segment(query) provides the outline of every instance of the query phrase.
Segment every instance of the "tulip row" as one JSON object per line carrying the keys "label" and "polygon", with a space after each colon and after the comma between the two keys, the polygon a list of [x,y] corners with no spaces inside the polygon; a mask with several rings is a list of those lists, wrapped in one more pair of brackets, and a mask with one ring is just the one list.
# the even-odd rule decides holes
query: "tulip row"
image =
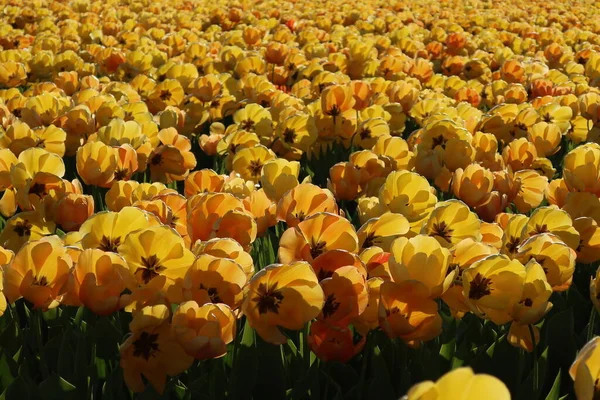
{"label": "tulip row", "polygon": [[592,2],[479,2],[418,0],[409,4],[377,0],[354,4],[332,0],[316,6],[312,1],[199,2],[4,0],[0,22],[0,390],[5,398],[337,398],[478,399],[597,398],[600,376],[596,314],[600,309],[600,34],[599,6]]}

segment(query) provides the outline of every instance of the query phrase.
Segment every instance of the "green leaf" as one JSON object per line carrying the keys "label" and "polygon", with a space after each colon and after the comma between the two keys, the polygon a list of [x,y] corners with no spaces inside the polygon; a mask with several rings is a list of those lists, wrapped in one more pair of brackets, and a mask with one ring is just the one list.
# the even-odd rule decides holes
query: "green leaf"
{"label": "green leaf", "polygon": [[24,378],[20,377],[13,381],[3,393],[3,397],[7,400],[11,400],[15,399],[22,400],[26,400],[31,398],[29,389],[27,383]]}
{"label": "green leaf", "polygon": [[560,393],[561,375],[561,371],[560,369],[555,379],[551,389],[549,393],[546,398],[546,400],[559,400]]}
{"label": "green leaf", "polygon": [[60,346],[58,358],[57,363],[57,371],[60,376],[70,377],[73,372],[73,351],[70,345],[71,336],[70,325],[67,325],[62,335],[62,340]]}
{"label": "green leaf", "polygon": [[60,350],[62,345],[63,339],[63,334],[60,334],[55,337],[49,340],[44,346],[43,351],[43,355],[44,359],[48,365],[51,370],[56,370],[58,361],[60,357]]}
{"label": "green leaf", "polygon": [[78,308],[78,309],[74,319],[74,325],[79,327],[80,326],[84,316],[85,310],[86,309],[82,306]]}
{"label": "green leaf", "polygon": [[17,324],[13,319],[9,324],[0,334],[0,342],[4,351],[16,350],[19,346],[19,341],[20,343],[19,337],[21,333]]}
{"label": "green leaf", "polygon": [[45,380],[40,384],[40,392],[44,400],[55,400],[76,399],[76,387],[67,381],[56,374],[52,374]]}
{"label": "green leaf", "polygon": [[324,371],[322,370],[320,371],[324,377],[326,381],[326,392],[323,397],[328,397],[329,395],[329,389],[333,388],[335,394],[333,395],[333,399],[342,399],[343,397],[342,389],[338,383],[329,375]]}
{"label": "green leaf", "polygon": [[225,399],[227,386],[227,376],[225,372],[224,364],[224,360],[222,359],[216,359],[208,360],[209,364],[209,390],[210,398],[214,400],[220,400]]}
{"label": "green leaf", "polygon": [[[546,343],[548,347],[548,372],[554,376],[560,369],[567,372],[576,356],[577,350],[574,334],[574,317],[572,309],[568,309],[558,313],[548,320],[544,328],[546,335]],[[568,380],[562,379],[563,391],[568,392],[568,387],[572,385],[572,381]],[[543,385],[544,383],[541,379],[539,384]]]}
{"label": "green leaf", "polygon": [[319,367],[318,363],[313,363],[305,375],[299,379],[295,379],[291,390],[288,390],[287,397],[293,399],[305,398],[306,394],[311,390],[315,382],[319,383],[318,382],[319,375]]}
{"label": "green leaf", "polygon": [[94,327],[97,337],[101,340],[96,340],[96,351],[97,357],[108,360],[114,359],[118,352],[118,348],[119,344],[122,340],[122,335],[107,317],[100,317],[97,321]]}
{"label": "green leaf", "polygon": [[178,400],[182,400],[185,398],[187,389],[186,387],[181,385],[182,384],[176,384],[173,389],[173,392]]}
{"label": "green leaf", "polygon": [[255,398],[274,398],[279,399],[285,397],[286,389],[285,369],[281,355],[280,346],[265,342],[261,337],[256,337],[256,346],[257,354],[260,354],[258,365],[258,372],[255,380],[256,384],[253,391]]}
{"label": "green leaf", "polygon": [[470,346],[467,339],[464,339],[456,348],[456,350],[452,359],[451,365],[450,369],[458,368],[464,365],[468,360],[470,355],[469,348]]}
{"label": "green leaf", "polygon": [[534,372],[533,368],[521,386],[518,394],[517,399],[530,400],[534,400],[540,398],[540,389],[543,387],[548,368],[548,360],[549,350],[547,347],[542,354],[538,359],[538,375],[540,387],[536,393],[533,392],[533,384]]}
{"label": "green leaf", "polygon": [[129,398],[129,394],[123,381],[123,372],[121,368],[115,368],[107,377],[105,382],[102,388],[102,400],[114,400],[127,399]]}
{"label": "green leaf", "polygon": [[14,381],[14,377],[17,376],[18,371],[18,367],[13,359],[7,355],[6,351],[0,350],[0,390],[4,390]]}
{"label": "green leaf", "polygon": [[359,379],[357,371],[349,365],[338,362],[329,362],[328,372],[332,379],[338,383],[342,390],[342,394],[346,394],[353,386],[355,386]]}
{"label": "green leaf", "polygon": [[449,342],[441,345],[439,353],[445,360],[450,361],[452,360],[455,353],[456,345],[456,341],[457,340],[453,339]]}
{"label": "green leaf", "polygon": [[371,358],[371,381],[368,393],[369,398],[386,399],[397,399],[394,389],[391,383],[391,378],[384,358],[378,346],[375,346]]}
{"label": "green leaf", "polygon": [[247,321],[246,321],[237,352],[234,358],[232,369],[229,382],[229,393],[232,399],[243,398],[248,396],[254,386],[257,375],[258,365],[258,355],[256,352],[256,339],[254,331]]}
{"label": "green leaf", "polygon": [[99,379],[105,379],[107,375],[107,363],[104,359],[96,357],[95,359],[94,366],[96,377]]}

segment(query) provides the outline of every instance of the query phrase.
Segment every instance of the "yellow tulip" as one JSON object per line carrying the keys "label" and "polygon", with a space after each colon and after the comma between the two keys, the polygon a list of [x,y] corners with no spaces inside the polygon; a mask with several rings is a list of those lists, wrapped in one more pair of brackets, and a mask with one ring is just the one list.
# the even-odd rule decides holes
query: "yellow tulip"
{"label": "yellow tulip", "polygon": [[394,282],[399,283],[411,280],[417,281],[423,284],[427,289],[430,298],[436,298],[440,296],[449,288],[453,281],[457,272],[449,269],[451,254],[449,250],[441,246],[437,240],[426,235],[418,235],[410,239],[404,238],[396,239],[391,245],[390,270]]}
{"label": "yellow tulip", "polygon": [[411,346],[418,347],[421,342],[431,340],[439,335],[442,329],[442,320],[438,313],[438,306],[436,302],[429,298],[429,291],[423,284],[417,281],[406,281],[401,283],[385,282],[380,286],[379,317],[379,325],[390,338],[399,337]]}
{"label": "yellow tulip", "polygon": [[508,389],[504,383],[496,377],[485,374],[474,374],[470,367],[459,368],[447,373],[435,382],[429,381],[422,382],[415,385],[411,388],[406,396],[406,400],[449,400],[459,398],[466,400],[475,400],[485,398],[489,400],[511,400],[511,395]]}
{"label": "yellow tulip", "polygon": [[512,318],[510,314],[516,304],[521,300],[526,276],[526,269],[518,260],[512,260],[504,255],[491,255],[474,263],[468,268],[463,271],[462,277],[464,297],[474,313],[483,318],[489,319],[497,324],[503,324],[509,322]]}
{"label": "yellow tulip", "polygon": [[57,307],[66,291],[66,285],[73,262],[62,242],[56,235],[28,242],[18,251],[10,263],[4,269],[4,293],[11,304],[22,297],[31,302],[35,308],[46,310]]}
{"label": "yellow tulip", "polygon": [[482,239],[481,230],[481,222],[475,213],[471,212],[468,206],[459,200],[450,200],[437,203],[423,227],[420,233],[430,235],[439,241],[442,246],[449,247],[458,243],[463,239],[470,238],[478,241]]}
{"label": "yellow tulip", "polygon": [[569,369],[569,374],[574,381],[574,386],[577,399],[582,400],[593,400],[600,392],[599,377],[600,379],[600,346],[600,337],[595,337],[585,345],[578,354],[577,357]]}
{"label": "yellow tulip", "polygon": [[147,286],[162,292],[170,302],[177,303],[182,300],[182,281],[194,262],[194,254],[187,249],[183,238],[171,228],[164,226],[155,226],[137,230],[128,234],[117,248],[119,253],[125,260],[139,287],[143,288]]}
{"label": "yellow tulip", "polygon": [[263,166],[260,182],[266,194],[272,201],[277,202],[281,199],[286,192],[298,186],[298,176],[300,168],[300,163],[296,161],[288,161],[284,159],[276,159],[268,162]]}
{"label": "yellow tulip", "polygon": [[120,365],[123,370],[125,382],[129,388],[135,392],[143,392],[146,386],[142,376],[152,385],[157,392],[163,393],[166,385],[167,375],[176,376],[189,368],[192,364],[193,358],[185,353],[184,349],[179,345],[171,331],[171,327],[169,323],[169,310],[165,305],[147,306],[135,313],[129,327],[132,333],[120,347]]}
{"label": "yellow tulip", "polygon": [[274,344],[282,344],[287,342],[287,338],[278,328],[298,330],[320,313],[325,300],[323,291],[314,272],[309,263],[301,261],[286,265],[276,264],[268,266],[260,271],[251,279],[246,288],[242,310],[249,323],[265,341]]}
{"label": "yellow tulip", "polygon": [[173,315],[171,330],[173,336],[187,354],[199,360],[223,357],[227,351],[226,346],[234,340],[236,329],[236,318],[228,306],[224,304],[205,304],[200,306],[193,300],[180,304]]}

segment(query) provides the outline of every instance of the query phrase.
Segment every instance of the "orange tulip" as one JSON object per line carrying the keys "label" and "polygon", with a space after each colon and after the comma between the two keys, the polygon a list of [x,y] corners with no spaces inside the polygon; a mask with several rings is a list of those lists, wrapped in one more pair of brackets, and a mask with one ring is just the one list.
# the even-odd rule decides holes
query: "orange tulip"
{"label": "orange tulip", "polygon": [[265,341],[274,344],[282,344],[287,342],[287,338],[278,328],[298,330],[320,313],[324,303],[324,293],[309,263],[303,262],[297,262],[287,265],[275,264],[266,267],[260,271],[251,279],[246,288],[242,310],[249,323]]}
{"label": "orange tulip", "polygon": [[175,339],[169,323],[169,310],[165,305],[147,306],[135,313],[132,321],[129,326],[132,333],[120,347],[120,365],[123,370],[125,381],[128,387],[135,392],[143,392],[146,386],[142,376],[152,385],[157,392],[163,393],[166,385],[167,375],[175,376],[186,370],[192,365],[193,358],[187,355],[184,350]]}
{"label": "orange tulip", "polygon": [[352,319],[357,317],[364,312],[369,300],[368,291],[365,276],[360,273],[360,271],[353,266],[345,266],[336,269],[330,276],[320,281],[325,297],[325,302],[321,313],[318,318],[330,324],[341,326],[347,325]]}
{"label": "orange tulip", "polygon": [[56,222],[60,225],[65,232],[68,232],[78,230],[81,226],[94,212],[94,201],[92,196],[73,193],[69,193],[58,202],[54,218]]}
{"label": "orange tulip", "polygon": [[79,256],[73,272],[75,293],[83,305],[98,315],[109,315],[122,308],[126,304],[127,296],[121,296],[126,287],[131,287],[133,278],[124,259],[117,254],[96,249],[86,249]]}
{"label": "orange tulip", "polygon": [[390,338],[399,337],[410,346],[417,347],[424,341],[428,341],[436,337],[441,333],[442,325],[442,320],[438,313],[438,304],[433,300],[429,299],[428,291],[424,285],[415,281],[407,281],[402,283],[384,282],[380,288],[379,315],[379,325]]}
{"label": "orange tulip", "polygon": [[28,242],[18,251],[10,263],[4,269],[4,293],[11,304],[22,297],[31,302],[35,308],[46,310],[57,307],[66,291],[66,285],[73,262],[59,238],[56,235]]}
{"label": "orange tulip", "polygon": [[228,305],[232,310],[236,310],[241,304],[243,295],[242,290],[247,281],[247,277],[241,265],[231,259],[225,258],[217,258],[207,254],[203,254],[198,257],[186,273],[184,280],[184,298],[187,300],[194,300],[197,304],[202,305],[208,303],[222,303]]}
{"label": "orange tulip", "polygon": [[358,252],[358,238],[354,229],[350,222],[346,219],[340,216],[329,213],[321,212],[313,215],[297,225],[296,227],[287,229],[280,238],[280,244],[278,255],[280,261],[286,263],[301,260],[305,260],[311,262],[316,258],[327,251],[335,249],[339,249],[354,252]]}
{"label": "orange tulip", "polygon": [[227,305],[223,304],[205,304],[200,306],[193,300],[180,304],[173,315],[171,330],[173,336],[187,354],[199,360],[223,357],[227,351],[226,346],[234,340],[236,328],[236,318]]}
{"label": "orange tulip", "polygon": [[352,109],[355,103],[351,87],[339,85],[333,85],[326,88],[321,94],[321,108],[324,114],[330,116],[334,119],[338,117],[344,112]]}
{"label": "orange tulip", "polygon": [[316,321],[311,324],[310,331],[308,338],[308,343],[310,348],[318,358],[325,362],[330,361],[335,361],[344,363],[348,361],[362,350],[366,341],[365,335],[357,342],[354,341],[352,330],[346,327],[332,326],[322,321]]}

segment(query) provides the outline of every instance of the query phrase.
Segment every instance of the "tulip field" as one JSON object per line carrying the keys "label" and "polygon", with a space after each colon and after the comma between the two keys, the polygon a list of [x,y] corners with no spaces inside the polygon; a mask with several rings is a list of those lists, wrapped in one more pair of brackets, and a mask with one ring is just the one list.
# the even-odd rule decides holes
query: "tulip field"
{"label": "tulip field", "polygon": [[260,399],[519,400],[600,399],[600,162],[600,3],[592,0],[359,0],[0,0],[0,400]]}

